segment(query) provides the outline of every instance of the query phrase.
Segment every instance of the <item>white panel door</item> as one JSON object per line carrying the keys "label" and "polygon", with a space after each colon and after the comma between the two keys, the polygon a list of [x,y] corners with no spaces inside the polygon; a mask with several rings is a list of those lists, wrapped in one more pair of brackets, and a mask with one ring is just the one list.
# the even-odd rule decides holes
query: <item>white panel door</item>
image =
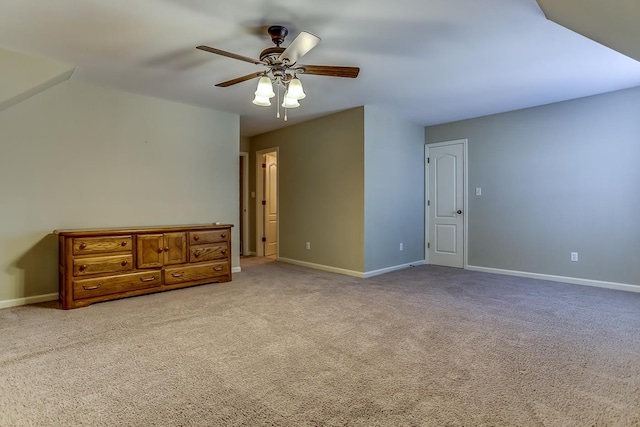
{"label": "white panel door", "polygon": [[429,220],[429,262],[432,264],[463,268],[464,262],[464,144],[460,142],[433,147],[429,147],[429,200],[428,204]]}
{"label": "white panel door", "polygon": [[266,240],[265,245],[265,256],[274,255],[277,253],[277,192],[277,158],[275,153],[265,154],[266,161],[264,186],[265,184],[265,236]]}

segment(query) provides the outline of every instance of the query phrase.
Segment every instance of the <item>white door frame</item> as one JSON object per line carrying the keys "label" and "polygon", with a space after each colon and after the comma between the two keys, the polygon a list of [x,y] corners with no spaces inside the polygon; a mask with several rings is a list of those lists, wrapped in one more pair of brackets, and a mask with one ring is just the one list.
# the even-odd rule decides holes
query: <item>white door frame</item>
{"label": "white door frame", "polygon": [[463,143],[464,178],[463,182],[464,202],[463,231],[464,235],[463,264],[463,268],[467,270],[468,264],[468,231],[469,205],[468,201],[469,197],[468,184],[468,139],[459,139],[457,140],[446,141],[435,143],[430,143],[425,145],[425,206],[425,243],[424,247],[425,253],[425,263],[429,265],[429,249],[426,244],[430,242],[429,227],[430,223],[429,210],[426,201],[430,199],[429,175],[431,164],[426,162],[430,155],[430,147],[438,147]]}
{"label": "white door frame", "polygon": [[[264,154],[275,152],[279,163],[279,147],[270,148],[256,151],[256,204],[256,256],[264,257],[264,246],[262,240],[264,229],[263,219],[264,215],[263,210],[262,201],[264,197],[264,182],[262,170],[262,160]],[[279,176],[280,166],[276,170],[276,191],[278,195],[277,198],[277,212],[279,212],[279,205],[280,201],[279,192]],[[279,247],[280,241],[279,236],[280,222],[280,218],[278,217],[276,233],[277,237],[276,258],[277,260],[280,252]]]}
{"label": "white door frame", "polygon": [[243,187],[242,189],[244,212],[240,212],[242,220],[243,228],[243,239],[242,244],[244,256],[249,255],[251,253],[249,249],[249,213],[249,156],[249,152],[239,152],[242,161],[243,169]]}

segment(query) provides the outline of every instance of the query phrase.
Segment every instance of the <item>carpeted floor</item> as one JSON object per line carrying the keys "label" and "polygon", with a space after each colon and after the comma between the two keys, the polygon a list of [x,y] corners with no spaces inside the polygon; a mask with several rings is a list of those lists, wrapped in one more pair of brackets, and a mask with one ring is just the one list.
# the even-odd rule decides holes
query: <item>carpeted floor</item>
{"label": "carpeted floor", "polygon": [[243,272],[234,275],[234,281],[97,304],[72,311],[57,310],[51,303],[0,310],[0,426],[513,426],[640,426],[640,294],[494,275],[433,266],[416,267],[369,279],[358,279],[260,259],[242,259]]}

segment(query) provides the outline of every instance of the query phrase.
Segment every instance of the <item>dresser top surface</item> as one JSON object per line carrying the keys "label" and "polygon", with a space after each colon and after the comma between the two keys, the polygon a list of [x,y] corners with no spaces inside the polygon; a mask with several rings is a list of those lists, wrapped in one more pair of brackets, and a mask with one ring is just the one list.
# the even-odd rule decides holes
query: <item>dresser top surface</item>
{"label": "dresser top surface", "polygon": [[131,227],[109,228],[76,229],[54,230],[55,235],[70,237],[85,237],[92,236],[115,235],[121,235],[139,233],[161,233],[177,231],[190,231],[207,230],[226,229],[234,226],[231,224],[192,224],[190,225],[179,225],[157,226]]}

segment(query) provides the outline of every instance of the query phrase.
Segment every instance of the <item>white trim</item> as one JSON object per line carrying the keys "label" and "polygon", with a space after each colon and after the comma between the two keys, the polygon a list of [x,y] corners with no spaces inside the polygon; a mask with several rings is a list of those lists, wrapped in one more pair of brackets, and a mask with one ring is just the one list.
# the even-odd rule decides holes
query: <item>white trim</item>
{"label": "white trim", "polygon": [[26,297],[8,300],[0,301],[0,309],[6,308],[26,305],[57,300],[59,295],[57,292],[55,293],[48,294]]}
{"label": "white trim", "polygon": [[350,270],[334,267],[318,264],[302,261],[291,259],[278,257],[277,260],[286,263],[306,267],[314,269],[336,273],[360,278],[364,278],[364,273],[356,271]]}
{"label": "white trim", "polygon": [[411,267],[425,264],[425,260],[420,260],[410,263],[388,267],[386,268],[366,272],[362,272],[318,264],[286,258],[277,258],[278,261],[319,270],[331,272],[345,275],[360,278],[367,278]]}
{"label": "white trim", "polygon": [[427,246],[429,242],[430,222],[430,210],[427,205],[427,201],[430,200],[429,185],[430,163],[427,163],[427,159],[429,158],[429,149],[428,145],[425,145],[424,156],[424,175],[425,192],[424,205],[425,212],[424,218],[425,218],[424,241],[424,245],[425,263],[428,264],[430,263],[430,252]]}
{"label": "white trim", "polygon": [[243,165],[243,200],[244,212],[240,212],[240,216],[242,217],[243,231],[243,237],[242,241],[243,255],[248,252],[250,238],[249,233],[250,226],[249,225],[249,156],[249,152],[240,152],[239,154],[242,159]]}
{"label": "white trim", "polygon": [[413,262],[394,266],[388,267],[381,269],[370,271],[364,273],[363,277],[366,278],[384,274],[395,271],[403,269],[426,264],[425,260],[420,260]]}
{"label": "white trim", "polygon": [[473,271],[529,278],[552,281],[572,284],[596,287],[640,293],[640,285],[627,284],[621,283],[595,280],[553,275],[544,274],[501,269],[468,265],[467,264],[466,269]]}
{"label": "white trim", "polygon": [[430,210],[426,205],[426,201],[429,200],[429,172],[430,163],[427,163],[427,158],[429,158],[429,148],[434,147],[445,146],[459,144],[463,145],[464,178],[463,181],[464,203],[463,231],[464,235],[463,240],[463,268],[467,268],[468,264],[468,233],[469,203],[469,192],[468,183],[469,179],[468,168],[468,138],[425,144],[425,157],[424,161],[425,167],[425,237],[424,246],[426,263],[430,265],[429,254],[429,248],[426,248],[430,238],[429,233],[429,220]]}
{"label": "white trim", "polygon": [[240,273],[241,271],[241,267],[237,266],[239,267],[232,267],[232,273]]}

